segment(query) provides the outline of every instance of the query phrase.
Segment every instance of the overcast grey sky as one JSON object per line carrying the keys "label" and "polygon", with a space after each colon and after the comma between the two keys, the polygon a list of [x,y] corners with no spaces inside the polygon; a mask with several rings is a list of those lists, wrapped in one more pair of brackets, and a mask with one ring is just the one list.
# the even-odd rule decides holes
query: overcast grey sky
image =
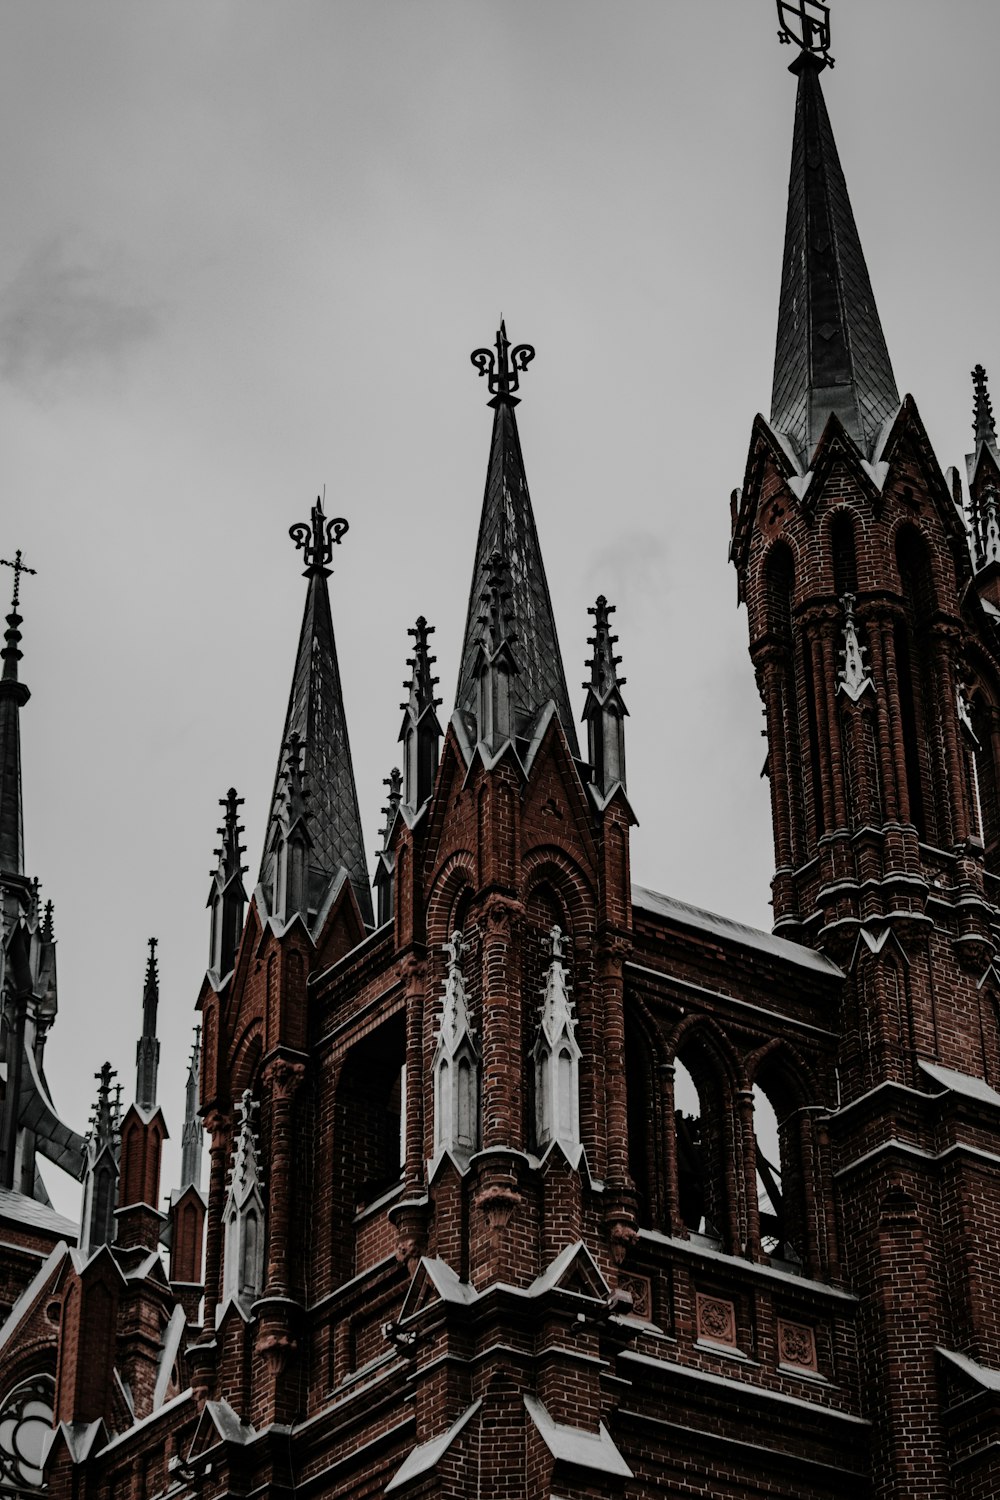
{"label": "overcast grey sky", "polygon": [[[512,339],[536,344],[517,415],[574,705],[580,707],[589,605],[601,590],[616,604],[626,686],[635,879],[712,909],[767,927],[771,846],[760,715],[728,551],[730,489],[741,483],[752,419],[769,401],[795,89],[770,0],[562,0],[123,3],[5,5],[0,60],[3,220],[0,229],[0,450],[4,503],[0,556],[20,546],[39,575],[24,582],[24,674],[33,698],[22,714],[27,864],[56,904],[61,1012],[48,1049],[49,1082],[67,1120],[85,1126],[97,1066],[108,1055],[131,1093],[147,936],[161,939],[161,1098],[174,1136],[163,1188],[174,1180],[194,1001],[207,957],[206,900],[220,797],[232,782],[244,797],[251,882],[256,874],[303,602],[301,563],[286,535],[325,483],[330,512],[350,519],[331,589],[366,842],[376,848],[384,777],[395,762],[408,627],[421,611],[434,623],[445,713],[451,710],[492,418],[468,353],[491,339],[502,309]],[[970,441],[972,363],[1000,369],[994,282],[998,236],[996,70],[1000,12],[994,0],[837,0],[827,98],[899,385],[914,394],[943,465],[960,464]]]}

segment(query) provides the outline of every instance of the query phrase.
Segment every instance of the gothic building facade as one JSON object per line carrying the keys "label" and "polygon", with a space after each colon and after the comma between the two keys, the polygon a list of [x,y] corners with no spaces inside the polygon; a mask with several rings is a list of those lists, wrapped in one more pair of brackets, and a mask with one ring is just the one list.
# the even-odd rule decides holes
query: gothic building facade
{"label": "gothic building facade", "polygon": [[[259,879],[248,893],[237,792],[229,791],[209,899],[210,943],[184,1127],[182,1183],[161,1203],[155,946],[146,972],[135,1098],[124,1115],[107,1069],[86,1135],[61,1121],[45,1083],[44,1046],[57,1001],[53,920],[23,868],[19,744],[21,621],[15,592],[0,680],[0,861],[4,919],[0,1213],[0,1493],[84,1500],[243,1496],[554,1497],[993,1497],[1000,1473],[1000,600],[1000,451],[983,370],[975,371],[975,444],[965,481],[939,469],[912,397],[899,398],[821,89],[822,46],[801,50],[771,416],[754,420],[744,484],[732,497],[732,550],[766,722],[774,839],[774,933],[759,932],[631,883],[624,688],[609,602],[596,600],[579,744],[529,497],[514,408],[534,350],[499,335],[472,360],[489,387],[493,429],[458,687],[444,723],[426,619],[413,627],[408,689],[373,884],[365,860],[327,580],[344,525],[316,508],[291,534],[305,561],[305,607]],[[84,1182],[80,1223],[62,1220],[46,1201],[38,1153]]]}

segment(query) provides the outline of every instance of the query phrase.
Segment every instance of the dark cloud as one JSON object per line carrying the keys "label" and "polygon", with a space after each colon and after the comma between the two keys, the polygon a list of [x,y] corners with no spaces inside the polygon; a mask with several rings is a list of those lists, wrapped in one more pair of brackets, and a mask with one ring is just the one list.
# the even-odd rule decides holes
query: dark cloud
{"label": "dark cloud", "polygon": [[53,380],[118,363],[127,352],[153,337],[159,325],[156,309],[134,286],[120,249],[63,236],[51,239],[34,250],[0,292],[0,377],[6,382],[36,390],[50,386]]}

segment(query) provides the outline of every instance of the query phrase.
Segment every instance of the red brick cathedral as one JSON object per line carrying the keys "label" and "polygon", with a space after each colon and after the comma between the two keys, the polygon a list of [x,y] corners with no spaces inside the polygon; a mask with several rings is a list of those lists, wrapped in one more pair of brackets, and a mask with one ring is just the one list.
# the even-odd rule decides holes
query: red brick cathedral
{"label": "red brick cathedral", "polygon": [[[365,857],[327,583],[345,523],[316,508],[291,534],[305,565],[305,605],[262,860],[249,898],[237,793],[228,792],[209,901],[210,951],[188,1092],[181,1181],[162,1206],[155,943],[146,970],[134,1101],[124,1103],[107,1067],[86,1135],[63,1123],[45,1082],[44,1045],[57,1010],[54,920],[24,871],[18,717],[25,703],[18,590],[8,621],[0,695],[0,884],[4,924],[0,1200],[0,1494],[71,1500],[250,1497],[518,1500],[992,1497],[1000,1493],[1000,601],[1000,448],[982,368],[974,376],[975,443],[966,478],[942,474],[911,396],[900,402],[821,89],[822,41],[808,28],[796,62],[797,96],[771,416],[753,421],[744,487],[733,495],[732,550],[766,722],[775,855],[773,935],[631,884],[623,686],[609,602],[595,601],[580,745],[525,477],[515,411],[534,350],[505,336],[472,357],[491,394],[492,438],[457,691],[443,716],[426,619],[411,629],[408,693],[373,884]],[[54,1212],[35,1164],[39,1154],[84,1183],[79,1223]]]}

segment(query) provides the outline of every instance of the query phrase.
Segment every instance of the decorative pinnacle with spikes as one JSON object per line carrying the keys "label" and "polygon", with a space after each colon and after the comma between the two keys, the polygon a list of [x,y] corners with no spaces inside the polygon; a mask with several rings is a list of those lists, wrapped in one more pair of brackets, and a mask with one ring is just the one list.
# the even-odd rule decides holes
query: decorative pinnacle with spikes
{"label": "decorative pinnacle with spikes", "polygon": [[219,861],[219,865],[212,875],[221,874],[223,885],[245,873],[248,867],[240,863],[245,850],[240,841],[240,836],[244,831],[244,826],[238,823],[239,810],[245,799],[238,796],[235,787],[230,787],[226,797],[219,800],[219,805],[225,809],[224,824],[217,829],[223,840],[222,845],[214,851]]}
{"label": "decorative pinnacle with spikes", "polygon": [[152,988],[158,987],[158,968],[156,954],[156,948],[159,940],[155,937],[149,937],[148,942],[149,952],[145,980],[145,988],[148,992]]}
{"label": "decorative pinnacle with spikes", "polygon": [[45,903],[41,935],[44,942],[54,942],[54,903],[50,900]]}
{"label": "decorative pinnacle with spikes", "polygon": [[588,644],[594,648],[593,655],[585,664],[591,669],[591,681],[582,685],[592,688],[597,695],[603,697],[612,687],[625,685],[626,679],[618,676],[617,669],[623,658],[614,654],[613,649],[619,638],[611,633],[609,616],[616,611],[616,606],[609,604],[602,594],[596,601],[595,606],[588,607],[588,613],[595,617],[595,635],[588,638]]}
{"label": "decorative pinnacle with spikes", "polygon": [[492,656],[505,641],[510,642],[513,638],[510,628],[511,618],[506,607],[512,595],[507,585],[507,569],[505,561],[499,550],[495,550],[485,564],[487,580],[483,611],[478,618],[482,631],[484,643]]}
{"label": "decorative pinnacle with spikes", "polygon": [[431,669],[437,658],[429,653],[429,635],[435,632],[435,626],[429,626],[424,616],[419,616],[414,627],[409,628],[407,634],[414,638],[414,656],[407,659],[407,664],[411,669],[411,676],[402,684],[410,692],[407,702],[400,704],[400,708],[411,712],[414,718],[418,718],[428,707],[433,708],[440,706],[442,699],[433,697],[439,678],[433,675]]}
{"label": "decorative pinnacle with spikes", "polygon": [[[98,1083],[97,1097],[91,1117],[92,1136],[98,1150],[114,1142],[116,1131],[116,1111],[119,1102],[112,1100],[112,1086],[118,1075],[107,1060],[94,1076]],[[116,1092],[120,1097],[120,1086]]]}
{"label": "decorative pinnacle with spikes", "polygon": [[[5,645],[1,654],[4,663],[3,679],[17,681],[17,663],[23,655],[19,648],[21,637],[19,625],[23,622],[18,610],[21,575],[25,573],[35,575],[37,571],[23,563],[21,550],[17,549],[14,560],[0,559],[0,565],[10,566],[14,572],[14,582],[11,609],[6,618],[8,628],[5,634]],[[21,701],[27,701],[27,688],[21,688]]]}
{"label": "decorative pinnacle with spikes", "polygon": [[796,44],[804,51],[817,57],[821,63],[833,67],[834,59],[829,55],[830,39],[829,5],[822,0],[776,0],[779,22],[778,39],[783,44]]}
{"label": "decorative pinnacle with spikes", "polygon": [[977,364],[971,373],[974,387],[974,414],[973,427],[976,444],[984,440],[996,447],[997,437],[991,400],[988,389],[986,370],[981,364]]}
{"label": "decorative pinnacle with spikes", "polygon": [[386,821],[382,830],[382,849],[387,849],[389,837],[398,807],[402,799],[402,775],[399,768],[394,767],[387,778],[383,779],[383,785],[388,788],[387,805],[381,809]]}
{"label": "decorative pinnacle with spikes", "polygon": [[350,524],[342,517],[327,519],[324,514],[321,497],[317,497],[316,504],[312,507],[310,523],[300,522],[289,528],[289,535],[295,544],[296,550],[303,550],[307,566],[302,574],[306,577],[329,576],[334,545],[339,545]]}
{"label": "decorative pinnacle with spikes", "polygon": [[283,747],[286,757],[284,770],[286,806],[289,827],[308,814],[309,791],[304,786],[302,759],[304,748],[302,739],[297,731],[292,731]]}
{"label": "decorative pinnacle with spikes", "polygon": [[493,408],[503,404],[514,407],[519,399],[514,394],[518,389],[520,376],[535,357],[535,349],[532,345],[522,344],[511,348],[506,332],[503,317],[497,332],[494,349],[480,348],[473,351],[470,357],[480,376],[487,376],[492,399],[488,404]]}

